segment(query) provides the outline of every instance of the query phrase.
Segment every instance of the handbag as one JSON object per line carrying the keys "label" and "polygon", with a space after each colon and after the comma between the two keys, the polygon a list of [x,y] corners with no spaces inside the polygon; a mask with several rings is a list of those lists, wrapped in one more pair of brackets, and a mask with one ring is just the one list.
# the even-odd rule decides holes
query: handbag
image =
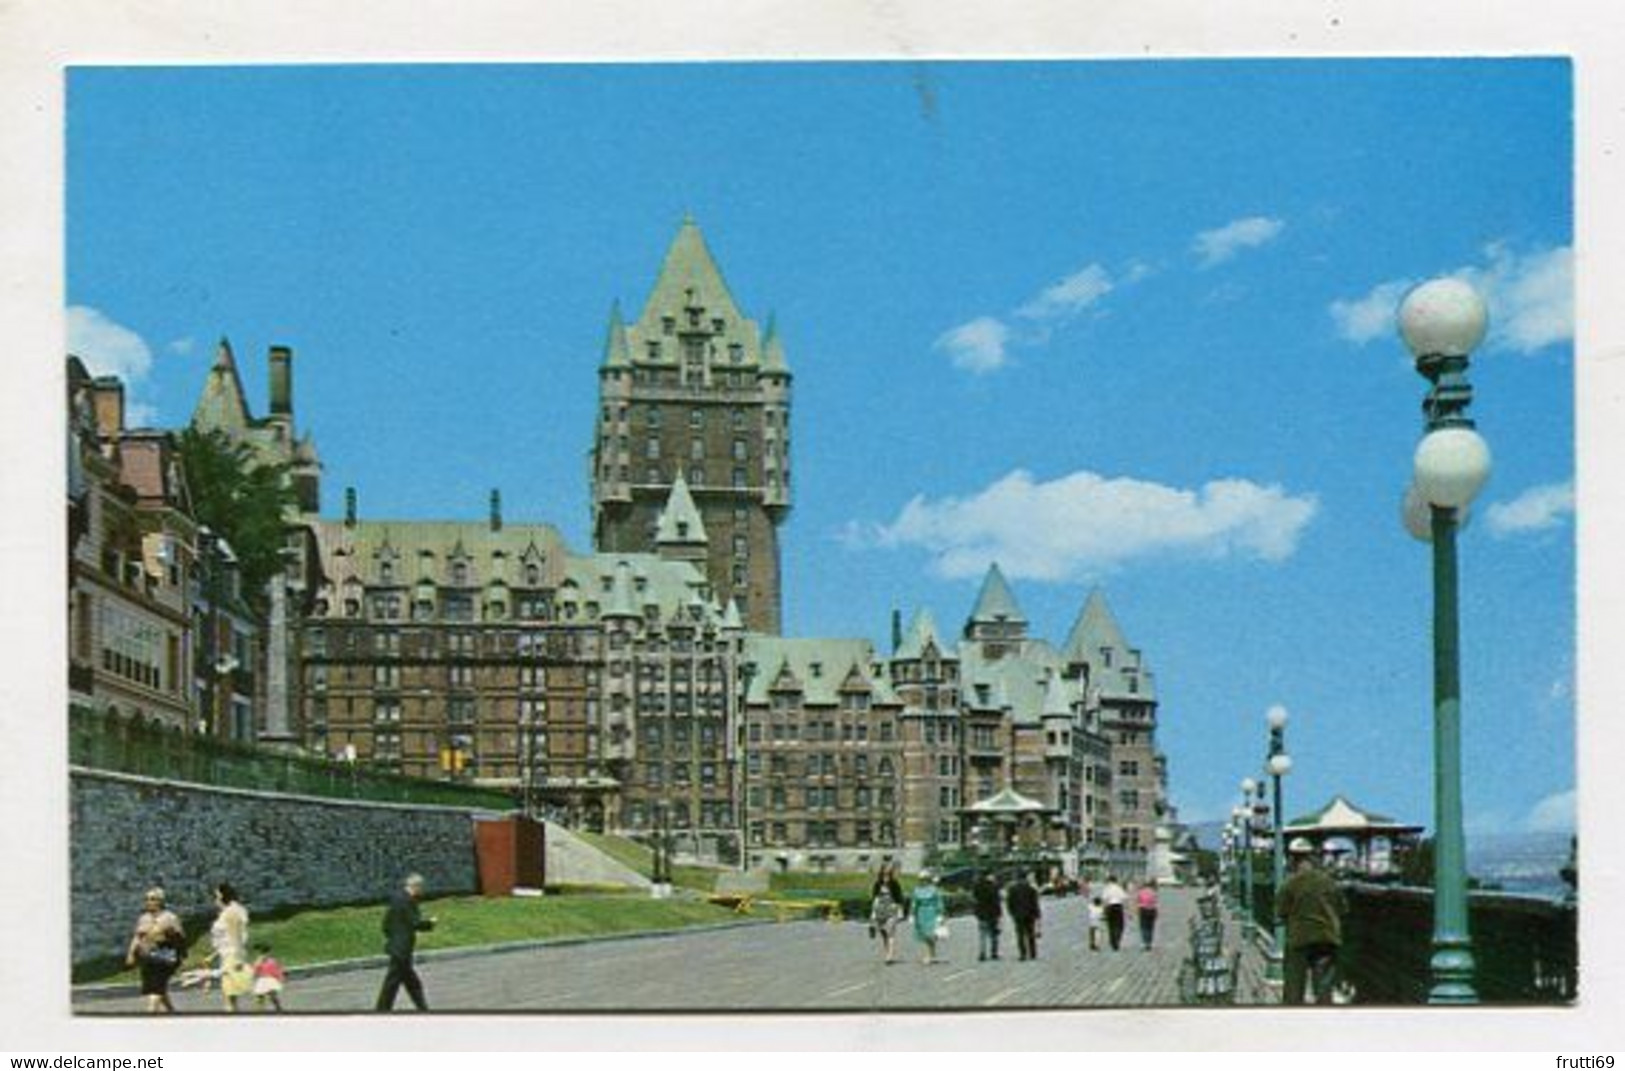
{"label": "handbag", "polygon": [[934,939],[938,941],[946,940],[950,932],[946,922],[939,921],[936,926],[934,932]]}
{"label": "handbag", "polygon": [[179,966],[181,957],[179,950],[170,945],[165,944],[155,946],[145,952],[143,957],[146,962],[161,969],[174,969]]}

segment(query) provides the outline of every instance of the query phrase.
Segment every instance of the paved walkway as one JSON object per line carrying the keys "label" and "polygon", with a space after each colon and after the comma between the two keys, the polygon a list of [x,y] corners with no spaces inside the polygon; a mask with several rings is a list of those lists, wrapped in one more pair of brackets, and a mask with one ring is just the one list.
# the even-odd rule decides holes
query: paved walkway
{"label": "paved walkway", "polygon": [[[1155,948],[1141,951],[1132,919],[1120,952],[1087,950],[1085,905],[1080,898],[1046,899],[1038,961],[1016,961],[1013,933],[1006,919],[999,961],[977,962],[975,920],[953,918],[941,963],[924,967],[907,929],[900,931],[900,962],[886,966],[863,923],[796,922],[538,948],[424,962],[419,965],[432,1007],[444,1011],[644,1011],[1006,1009],[1070,1006],[1178,1006],[1178,972],[1187,950],[1187,923],[1194,910],[1194,893],[1184,889],[1166,889]],[[382,974],[381,967],[290,978],[287,1000],[290,1011],[355,1012],[371,1009]],[[1240,1003],[1264,1002],[1261,955],[1250,949],[1244,954]],[[126,1013],[140,1009],[138,998],[75,1000],[81,1013]],[[177,1008],[183,1012],[218,1011],[218,994],[176,993]]]}

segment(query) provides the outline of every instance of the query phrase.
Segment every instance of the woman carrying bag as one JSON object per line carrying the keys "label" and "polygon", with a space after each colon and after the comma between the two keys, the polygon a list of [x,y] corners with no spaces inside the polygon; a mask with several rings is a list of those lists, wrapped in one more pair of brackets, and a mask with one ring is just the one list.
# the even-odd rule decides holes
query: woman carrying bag
{"label": "woman carrying bag", "polygon": [[945,922],[942,895],[936,884],[936,874],[927,868],[921,873],[919,882],[913,891],[911,899],[911,910],[915,939],[923,945],[922,964],[929,966],[935,962],[938,942],[947,936],[947,927]]}
{"label": "woman carrying bag", "polygon": [[169,982],[180,966],[186,952],[186,940],[183,926],[178,917],[166,908],[164,890],[156,887],[146,890],[142,915],[138,919],[127,952],[126,965],[139,967],[142,994],[146,999],[148,1013],[175,1012],[168,993]]}

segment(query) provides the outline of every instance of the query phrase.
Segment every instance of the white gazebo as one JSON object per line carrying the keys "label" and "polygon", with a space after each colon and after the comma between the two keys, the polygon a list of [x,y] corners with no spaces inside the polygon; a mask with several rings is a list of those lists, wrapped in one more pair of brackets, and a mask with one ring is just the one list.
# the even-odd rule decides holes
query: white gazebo
{"label": "white gazebo", "polygon": [[961,809],[974,825],[1001,829],[1001,848],[1008,851],[1014,847],[1018,829],[1056,811],[1041,801],[1024,796],[1008,786],[993,795]]}
{"label": "white gazebo", "polygon": [[1351,854],[1346,862],[1339,857],[1338,868],[1353,870],[1366,875],[1381,876],[1391,872],[1394,846],[1418,837],[1423,831],[1423,827],[1401,823],[1388,816],[1364,811],[1339,794],[1319,810],[1288,823],[1281,833],[1289,841],[1300,837],[1310,840],[1322,856]]}

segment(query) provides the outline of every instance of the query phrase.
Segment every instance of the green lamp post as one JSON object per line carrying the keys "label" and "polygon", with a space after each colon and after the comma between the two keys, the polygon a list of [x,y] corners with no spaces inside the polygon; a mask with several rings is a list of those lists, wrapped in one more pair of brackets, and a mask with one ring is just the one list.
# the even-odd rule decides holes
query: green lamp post
{"label": "green lamp post", "polygon": [[1458,587],[1456,537],[1469,505],[1490,476],[1490,451],[1465,412],[1473,397],[1466,375],[1471,351],[1484,339],[1488,314],[1483,300],[1467,282],[1446,278],[1424,283],[1407,294],[1398,311],[1399,329],[1420,373],[1431,384],[1423,404],[1426,430],[1414,456],[1414,482],[1407,494],[1404,514],[1410,534],[1432,543],[1434,602],[1435,873],[1430,1004],[1477,1004],[1473,981],[1475,966],[1469,929],[1462,805]]}
{"label": "green lamp post", "polygon": [[1241,871],[1242,924],[1244,938],[1256,924],[1255,909],[1252,820],[1252,796],[1256,783],[1249,777],[1241,781],[1242,803],[1232,811],[1237,825]]}
{"label": "green lamp post", "polygon": [[[1267,711],[1266,720],[1269,730],[1269,749],[1266,767],[1272,783],[1272,891],[1277,897],[1284,882],[1285,865],[1284,842],[1283,778],[1291,770],[1292,760],[1285,750],[1284,735],[1288,714],[1286,707],[1276,704]],[[1285,944],[1284,920],[1274,917],[1272,946],[1266,961],[1266,982],[1281,983],[1283,979],[1282,969]]]}

